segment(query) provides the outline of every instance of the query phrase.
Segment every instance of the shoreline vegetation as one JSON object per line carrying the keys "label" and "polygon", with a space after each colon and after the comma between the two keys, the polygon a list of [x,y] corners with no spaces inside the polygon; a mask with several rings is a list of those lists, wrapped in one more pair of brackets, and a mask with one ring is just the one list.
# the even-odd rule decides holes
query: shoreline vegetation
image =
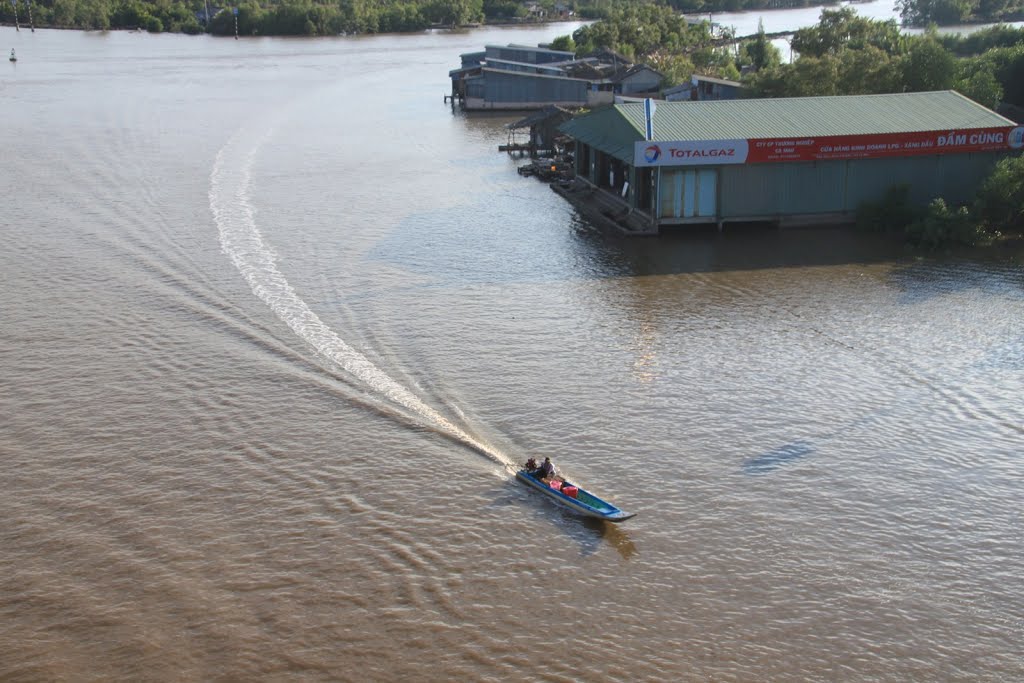
{"label": "shoreline vegetation", "polygon": [[[0,3],[0,24],[12,26],[16,23],[28,25],[28,14],[32,12],[32,24],[39,28],[94,30],[116,29],[235,36],[236,9],[238,35],[285,36],[295,35],[316,36],[404,32],[486,25],[539,24],[584,20],[606,20],[621,12],[641,11],[647,7],[662,8],[678,14],[713,14],[717,12],[762,11],[820,6],[833,8],[838,4],[809,0],[342,0],[327,2],[320,0],[245,0],[236,6],[222,6],[208,0],[16,0]],[[915,27],[1004,22],[1024,20],[1024,0],[895,0],[903,26]]]}

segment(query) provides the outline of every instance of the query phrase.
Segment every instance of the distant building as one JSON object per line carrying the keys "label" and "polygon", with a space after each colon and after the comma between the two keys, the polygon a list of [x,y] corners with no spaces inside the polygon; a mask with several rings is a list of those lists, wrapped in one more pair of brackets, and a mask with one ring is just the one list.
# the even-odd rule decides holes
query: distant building
{"label": "distant building", "polygon": [[1024,148],[1024,127],[952,91],[879,95],[671,102],[658,102],[653,119],[653,140],[645,140],[646,122],[643,103],[617,104],[574,118],[560,128],[574,139],[577,178],[596,191],[582,195],[618,201],[633,231],[658,232],[662,227],[747,221],[818,224],[852,220],[862,203],[880,199],[893,185],[908,185],[910,202],[921,206],[939,195],[952,202],[967,201],[998,160]]}
{"label": "distant building", "polygon": [[643,64],[638,64],[629,67],[611,79],[614,85],[614,92],[617,94],[633,96],[657,96],[663,77],[661,73]]}
{"label": "distant building", "polygon": [[461,55],[462,66],[449,72],[452,83],[452,97],[460,101],[466,110],[520,110],[537,109],[552,105],[573,108],[610,104],[616,94],[645,95],[657,93],[663,75],[645,65],[634,65],[628,58],[608,50],[578,60],[573,52],[518,45],[499,46],[488,45],[485,50]]}
{"label": "distant building", "polygon": [[690,82],[665,90],[663,94],[665,101],[690,101],[723,100],[737,99],[743,87],[741,83],[729,80],[694,74]]}
{"label": "distant building", "polygon": [[546,11],[540,3],[532,1],[528,1],[524,5],[528,18],[533,19],[543,19],[546,15]]}
{"label": "distant building", "polygon": [[[532,156],[544,152],[554,152],[560,141],[568,140],[567,136],[559,130],[559,126],[572,118],[573,113],[566,109],[550,105],[531,113],[525,117],[507,126],[510,134],[510,147],[514,145],[513,137],[517,131],[527,130],[529,137],[525,146]],[[523,144],[517,145],[522,150]]]}

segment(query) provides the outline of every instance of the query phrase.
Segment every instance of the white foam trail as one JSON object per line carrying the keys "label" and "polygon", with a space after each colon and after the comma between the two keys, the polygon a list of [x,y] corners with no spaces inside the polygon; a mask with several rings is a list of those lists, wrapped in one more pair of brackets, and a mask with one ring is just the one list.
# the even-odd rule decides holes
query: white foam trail
{"label": "white foam trail", "polygon": [[390,400],[424,418],[436,428],[509,467],[513,464],[508,458],[491,447],[475,439],[383,372],[361,353],[350,346],[321,320],[297,294],[276,265],[276,255],[257,228],[249,193],[251,173],[257,151],[274,130],[270,127],[246,150],[242,144],[244,131],[240,131],[218,152],[211,175],[209,196],[210,206],[219,231],[221,247],[261,300],[302,339],[324,357]]}

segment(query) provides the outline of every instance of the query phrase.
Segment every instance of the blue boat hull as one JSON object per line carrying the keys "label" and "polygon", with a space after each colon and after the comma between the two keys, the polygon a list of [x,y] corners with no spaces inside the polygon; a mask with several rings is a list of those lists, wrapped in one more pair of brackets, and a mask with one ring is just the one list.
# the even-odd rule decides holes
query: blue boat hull
{"label": "blue boat hull", "polygon": [[517,479],[546,495],[559,504],[581,515],[613,522],[620,522],[634,517],[636,513],[628,513],[601,499],[589,492],[577,486],[578,491],[576,499],[552,488],[547,484],[533,476],[525,470],[519,470],[516,474]]}

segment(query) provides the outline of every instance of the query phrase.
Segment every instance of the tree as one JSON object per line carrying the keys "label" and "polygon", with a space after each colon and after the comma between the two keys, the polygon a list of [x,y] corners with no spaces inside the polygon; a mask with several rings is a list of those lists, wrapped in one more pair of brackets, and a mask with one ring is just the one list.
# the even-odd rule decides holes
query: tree
{"label": "tree", "polygon": [[1005,230],[1024,231],[1024,156],[1007,157],[998,162],[992,173],[983,183],[979,189],[972,211],[990,231],[1001,231]]}
{"label": "tree", "polygon": [[859,17],[850,6],[836,10],[823,9],[818,25],[795,31],[792,41],[792,48],[803,56],[821,57],[827,55],[835,55],[844,49],[861,49],[872,46],[882,50],[891,56],[902,52],[903,40],[895,21],[876,21]]}
{"label": "tree", "polygon": [[955,82],[954,87],[957,91],[984,106],[993,109],[997,107],[1003,96],[1003,89],[999,82],[991,71],[982,69],[973,71],[965,70],[961,78]]}
{"label": "tree", "polygon": [[898,91],[901,76],[897,64],[885,51],[872,46],[868,46],[863,49],[850,49],[842,51],[837,58],[838,64],[837,94],[847,95],[888,93]]}
{"label": "tree", "polygon": [[902,74],[902,82],[906,91],[934,91],[952,89],[957,68],[956,58],[937,41],[934,36],[928,35],[914,40],[907,54],[902,57],[900,67]]}
{"label": "tree", "polygon": [[767,39],[762,20],[759,19],[758,32],[755,38],[744,42],[740,44],[736,61],[741,66],[751,65],[755,70],[778,67],[782,62],[781,51]]}
{"label": "tree", "polygon": [[793,64],[793,80],[789,96],[795,97],[836,95],[839,70],[839,62],[835,57],[827,56],[822,58],[802,57]]}
{"label": "tree", "polygon": [[897,0],[896,7],[900,13],[902,24],[910,26],[924,26],[929,24],[948,25],[962,23],[972,15],[972,0]]}
{"label": "tree", "polygon": [[666,89],[689,81],[696,69],[693,62],[686,55],[678,54],[671,54],[667,52],[660,52],[647,56],[647,64],[663,75],[661,86]]}
{"label": "tree", "polygon": [[1009,48],[998,48],[985,53],[982,57],[990,64],[995,77],[1003,88],[1003,100],[1019,107],[1024,107],[1024,44]]}
{"label": "tree", "polygon": [[572,52],[576,52],[576,45],[571,35],[564,35],[556,38],[551,42],[550,47],[553,50]]}

